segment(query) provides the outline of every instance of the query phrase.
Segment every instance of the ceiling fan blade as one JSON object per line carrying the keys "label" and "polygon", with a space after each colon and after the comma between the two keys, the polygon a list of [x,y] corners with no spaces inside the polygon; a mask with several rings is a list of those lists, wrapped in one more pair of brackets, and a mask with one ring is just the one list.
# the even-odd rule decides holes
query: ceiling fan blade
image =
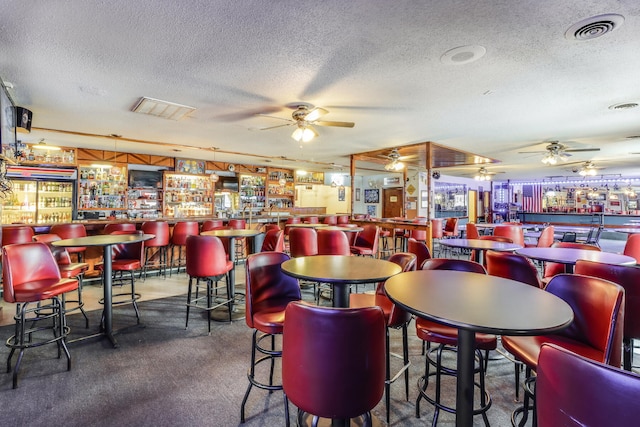
{"label": "ceiling fan blade", "polygon": [[292,119],[288,118],[284,118],[276,116],[273,116],[265,114],[255,114],[258,116],[269,118],[271,118],[286,121],[293,123],[295,122]]}
{"label": "ceiling fan blade", "polygon": [[565,149],[561,151],[568,152],[587,152],[596,151],[600,151],[600,148],[586,148],[582,149]]}
{"label": "ceiling fan blade", "polygon": [[320,107],[316,107],[311,110],[305,115],[304,119],[309,122],[314,121],[325,115],[329,113],[329,111],[325,109]]}
{"label": "ceiling fan blade", "polygon": [[548,152],[548,150],[545,150],[541,151],[519,151],[518,154],[543,154]]}
{"label": "ceiling fan blade", "polygon": [[314,121],[313,124],[323,126],[345,127],[352,128],[354,127],[355,123],[351,122],[331,121]]}
{"label": "ceiling fan blade", "polygon": [[285,124],[273,126],[265,128],[261,128],[258,130],[268,130],[283,127],[291,126],[295,123],[288,123],[290,124]]}
{"label": "ceiling fan blade", "polygon": [[267,107],[262,107],[248,110],[229,113],[216,116],[215,119],[221,121],[230,122],[248,119],[257,115],[263,115],[280,112],[284,108],[280,106],[265,106]]}

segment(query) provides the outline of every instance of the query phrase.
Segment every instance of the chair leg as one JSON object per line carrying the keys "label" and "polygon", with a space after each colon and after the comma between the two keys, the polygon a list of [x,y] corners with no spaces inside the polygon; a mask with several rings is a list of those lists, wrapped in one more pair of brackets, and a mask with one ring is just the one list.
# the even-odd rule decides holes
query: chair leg
{"label": "chair leg", "polygon": [[385,363],[386,367],[385,374],[385,394],[386,416],[386,421],[389,425],[390,415],[390,351],[390,347],[389,328],[385,326],[385,340],[386,348]]}
{"label": "chair leg", "polygon": [[251,390],[253,385],[253,380],[255,371],[256,349],[257,330],[254,330],[252,335],[251,356],[251,362],[250,369],[248,375],[249,379],[249,383],[247,388],[243,399],[241,405],[241,423],[245,423],[245,406]]}
{"label": "chair leg", "polygon": [[[192,287],[193,277],[190,276],[189,279],[188,286],[187,301],[186,312],[186,316],[185,329],[189,328],[188,327],[190,309],[191,305]],[[196,287],[198,286],[198,282],[196,282]],[[199,278],[195,280],[199,281]]]}
{"label": "chair leg", "polygon": [[633,342],[631,338],[624,337],[623,340],[623,366],[624,370],[631,371],[632,369]]}

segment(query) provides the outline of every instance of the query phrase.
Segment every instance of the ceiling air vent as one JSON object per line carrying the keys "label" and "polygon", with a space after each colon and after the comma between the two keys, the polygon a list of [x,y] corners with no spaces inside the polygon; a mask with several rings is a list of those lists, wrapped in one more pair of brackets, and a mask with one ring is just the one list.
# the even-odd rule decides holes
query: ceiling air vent
{"label": "ceiling air vent", "polygon": [[582,41],[594,39],[600,37],[617,29],[624,22],[624,18],[622,15],[614,14],[605,14],[588,18],[573,25],[565,32],[565,39]]}
{"label": "ceiling air vent", "polygon": [[171,120],[179,120],[196,110],[196,108],[171,102],[147,97],[142,97],[131,111],[143,114],[151,115]]}

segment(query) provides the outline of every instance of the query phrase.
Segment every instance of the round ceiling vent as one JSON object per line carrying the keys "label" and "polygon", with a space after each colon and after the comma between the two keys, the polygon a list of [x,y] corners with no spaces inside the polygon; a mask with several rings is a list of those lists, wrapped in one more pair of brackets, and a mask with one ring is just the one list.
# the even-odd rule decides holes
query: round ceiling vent
{"label": "round ceiling vent", "polygon": [[473,62],[483,57],[486,53],[486,48],[478,45],[468,45],[454,48],[444,53],[440,59],[442,63],[450,65],[460,65]]}
{"label": "round ceiling vent", "polygon": [[565,32],[565,39],[583,41],[594,39],[600,37],[617,29],[624,21],[624,16],[617,14],[605,14],[588,18],[573,25]]}

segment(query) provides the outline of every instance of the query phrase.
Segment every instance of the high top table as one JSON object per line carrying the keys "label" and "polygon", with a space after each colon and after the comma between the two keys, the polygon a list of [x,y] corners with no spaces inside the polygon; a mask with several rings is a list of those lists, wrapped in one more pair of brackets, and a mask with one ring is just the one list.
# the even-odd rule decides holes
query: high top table
{"label": "high top table", "polygon": [[383,281],[403,271],[400,266],[391,262],[374,258],[355,256],[327,255],[310,256],[293,258],[282,263],[282,271],[286,274],[299,279],[331,284],[333,288],[333,307],[349,307],[349,286],[353,284],[372,283]]}
{"label": "high top table", "polygon": [[604,263],[626,265],[636,265],[635,258],[625,255],[608,252],[571,248],[550,247],[544,248],[530,247],[532,248],[524,248],[516,250],[516,253],[540,261],[561,263],[565,265],[565,272],[569,273],[573,273],[575,263],[579,260],[584,260]]}
{"label": "high top table", "polygon": [[80,237],[51,242],[51,245],[59,247],[78,247],[103,246],[103,262],[104,266],[103,275],[103,291],[104,297],[103,320],[99,334],[92,335],[82,338],[84,339],[99,335],[104,335],[110,340],[114,348],[118,348],[118,344],[113,334],[113,330],[112,321],[113,317],[112,304],[112,248],[115,245],[141,242],[155,238],[154,234],[111,234],[107,235],[99,235]]}
{"label": "high top table", "polygon": [[482,274],[456,271],[429,270],[401,273],[388,279],[385,284],[387,294],[391,300],[415,315],[453,327],[458,329],[457,362],[456,426],[473,426],[475,332],[503,335],[539,335],[556,332],[565,328],[573,321],[573,312],[569,305],[561,299],[543,290],[512,280]]}
{"label": "high top table", "polygon": [[[229,260],[233,263],[233,267],[229,274],[232,292],[234,296],[234,302],[232,302],[232,320],[237,320],[244,317],[244,310],[239,310],[237,304],[235,304],[235,271],[236,267],[235,256],[235,240],[238,238],[253,238],[263,232],[253,229],[218,229],[216,230],[205,231],[200,234],[203,235],[214,236],[229,239]],[[228,321],[228,313],[223,312],[227,310],[226,306],[222,306],[218,309],[212,310],[210,314],[213,320],[222,321]]]}

